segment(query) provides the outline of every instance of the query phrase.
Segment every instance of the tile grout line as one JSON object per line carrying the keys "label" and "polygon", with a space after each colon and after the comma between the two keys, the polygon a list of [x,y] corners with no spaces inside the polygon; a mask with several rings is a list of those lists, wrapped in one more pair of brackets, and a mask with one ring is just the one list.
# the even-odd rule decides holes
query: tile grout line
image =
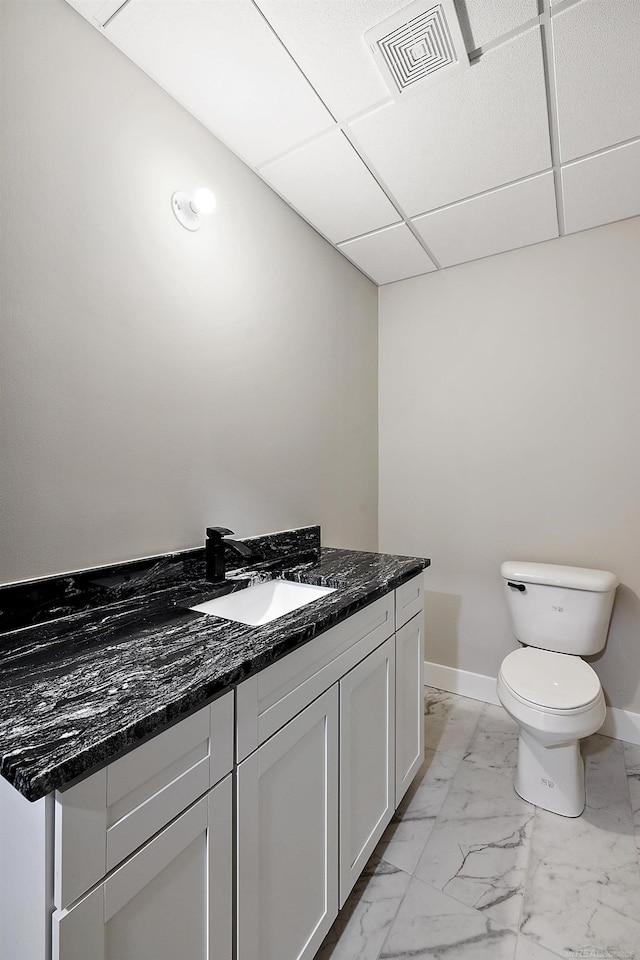
{"label": "tile grout line", "polygon": [[[392,919],[388,923],[387,928],[379,949],[376,955],[376,960],[380,960],[385,946],[388,940],[402,905],[403,904],[409,888],[414,877],[411,875],[407,886],[398,903],[398,905]],[[401,871],[405,873],[407,871]]]}
{"label": "tile grout line", "polygon": [[[636,775],[631,772],[627,763],[627,751],[625,748],[625,741],[622,741],[623,758],[627,791],[631,813],[631,819],[634,841],[636,848],[636,859],[640,870],[640,825],[636,825],[636,820],[633,797],[631,791],[630,780],[636,779]],[[637,777],[640,784],[640,772]],[[640,753],[640,747],[638,752]]]}
{"label": "tile grout line", "polygon": [[552,17],[550,7],[550,0],[539,0],[541,8],[540,19],[541,43],[548,116],[549,140],[555,190],[558,230],[561,237],[566,234],[562,175],[558,108],[552,28]]}
{"label": "tile grout line", "polygon": [[[435,817],[433,827],[411,872],[409,882],[399,902],[393,918],[389,924],[386,933],[376,956],[376,960],[380,960],[383,954],[384,948],[390,936],[394,925],[412,882],[416,881],[432,888],[437,889],[416,876],[416,870],[429,843],[431,835],[435,829],[439,818],[444,807],[452,785],[463,761],[463,756],[460,756],[454,772],[450,779],[441,804]],[[429,748],[424,749],[431,749],[435,759],[439,754],[447,753],[448,751]],[[469,739],[470,744],[477,729],[480,713]],[[426,689],[424,693],[423,709],[426,708],[427,694]],[[422,721],[426,724],[428,714],[425,712]]]}
{"label": "tile grout line", "polygon": [[523,937],[530,942],[534,942],[525,934],[521,932],[523,919],[532,869],[532,859],[534,839],[534,835],[539,822],[539,808],[534,805],[533,822],[526,865],[522,882],[522,902],[518,919],[516,934]]}

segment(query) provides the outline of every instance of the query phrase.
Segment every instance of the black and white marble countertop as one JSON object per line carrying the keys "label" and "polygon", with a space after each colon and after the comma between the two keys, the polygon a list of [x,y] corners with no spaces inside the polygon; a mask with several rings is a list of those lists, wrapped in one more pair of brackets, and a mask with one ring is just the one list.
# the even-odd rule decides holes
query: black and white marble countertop
{"label": "black and white marble countertop", "polygon": [[[320,527],[310,527],[243,541],[260,547],[261,563],[231,570],[222,589],[203,579],[204,550],[180,554],[0,588],[0,622],[14,627],[0,634],[0,774],[32,802],[96,770],[154,734],[413,577],[430,563],[424,559],[320,547]],[[253,627],[190,611],[187,607],[259,580],[270,579],[277,573],[290,579],[338,588],[334,592],[265,625]],[[37,599],[30,608],[28,588]]]}

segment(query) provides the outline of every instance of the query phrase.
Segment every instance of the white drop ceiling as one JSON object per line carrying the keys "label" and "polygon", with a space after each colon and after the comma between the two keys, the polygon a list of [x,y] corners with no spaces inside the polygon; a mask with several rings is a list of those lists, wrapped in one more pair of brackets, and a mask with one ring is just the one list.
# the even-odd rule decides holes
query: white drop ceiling
{"label": "white drop ceiling", "polygon": [[[377,284],[385,284],[640,214],[640,0],[454,0],[471,66],[403,100],[393,98],[364,39],[364,33],[409,4],[402,0],[126,0],[67,0],[82,15],[218,137],[323,236]],[[104,27],[97,21],[114,12]]]}

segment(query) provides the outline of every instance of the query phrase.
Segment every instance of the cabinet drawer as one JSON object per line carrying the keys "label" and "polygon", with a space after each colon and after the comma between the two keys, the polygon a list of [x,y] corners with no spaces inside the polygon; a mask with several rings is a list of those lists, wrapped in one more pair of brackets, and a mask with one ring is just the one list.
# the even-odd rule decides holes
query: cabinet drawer
{"label": "cabinet drawer", "polygon": [[395,623],[396,630],[402,626],[423,609],[424,598],[423,583],[423,575],[421,573],[407,582],[395,590],[396,598]]}
{"label": "cabinet drawer", "polygon": [[237,751],[238,761],[242,760],[327,689],[394,632],[394,595],[389,593],[254,676],[241,683],[237,689]]}
{"label": "cabinet drawer", "polygon": [[229,692],[205,708],[178,723],[69,789],[57,792],[55,798],[55,861],[54,904],[59,909],[67,906],[127,857],[230,771],[233,764],[233,693]]}

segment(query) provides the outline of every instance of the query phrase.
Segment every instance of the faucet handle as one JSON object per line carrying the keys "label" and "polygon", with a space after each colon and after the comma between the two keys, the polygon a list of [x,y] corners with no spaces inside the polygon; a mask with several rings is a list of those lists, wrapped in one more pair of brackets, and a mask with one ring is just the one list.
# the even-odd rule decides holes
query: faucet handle
{"label": "faucet handle", "polygon": [[224,536],[233,534],[233,531],[227,528],[223,527],[206,527],[206,533],[207,537],[211,539],[222,539]]}

